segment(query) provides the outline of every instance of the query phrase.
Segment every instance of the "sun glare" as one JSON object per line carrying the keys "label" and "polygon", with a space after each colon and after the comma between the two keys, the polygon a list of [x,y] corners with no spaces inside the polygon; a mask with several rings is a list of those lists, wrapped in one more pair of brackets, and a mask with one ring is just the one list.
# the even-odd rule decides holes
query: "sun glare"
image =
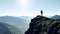
{"label": "sun glare", "polygon": [[26,6],[28,2],[28,0],[18,0],[19,4],[23,5],[21,6]]}

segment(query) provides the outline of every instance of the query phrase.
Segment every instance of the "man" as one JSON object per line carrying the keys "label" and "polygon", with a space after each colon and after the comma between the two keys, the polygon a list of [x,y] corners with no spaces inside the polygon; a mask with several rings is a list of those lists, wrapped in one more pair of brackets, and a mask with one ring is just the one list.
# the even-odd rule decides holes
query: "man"
{"label": "man", "polygon": [[43,11],[41,9],[41,16],[43,16]]}

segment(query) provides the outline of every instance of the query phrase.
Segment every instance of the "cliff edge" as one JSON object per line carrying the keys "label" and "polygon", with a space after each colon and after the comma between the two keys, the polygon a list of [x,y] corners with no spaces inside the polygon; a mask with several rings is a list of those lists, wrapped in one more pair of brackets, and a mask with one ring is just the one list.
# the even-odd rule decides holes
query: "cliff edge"
{"label": "cliff edge", "polygon": [[38,16],[30,20],[32,21],[30,22],[28,30],[24,33],[26,34],[60,34],[60,20],[53,20],[53,19],[42,16],[38,15]]}

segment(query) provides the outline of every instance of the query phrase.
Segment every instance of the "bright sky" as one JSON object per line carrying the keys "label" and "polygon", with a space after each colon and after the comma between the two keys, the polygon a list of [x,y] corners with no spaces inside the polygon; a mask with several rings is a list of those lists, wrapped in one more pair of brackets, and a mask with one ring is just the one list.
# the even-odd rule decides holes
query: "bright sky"
{"label": "bright sky", "polygon": [[60,0],[0,0],[0,16],[6,16],[4,15],[13,16],[35,16],[40,14],[41,8],[43,10],[44,14],[44,16],[51,16],[56,15],[60,15]]}

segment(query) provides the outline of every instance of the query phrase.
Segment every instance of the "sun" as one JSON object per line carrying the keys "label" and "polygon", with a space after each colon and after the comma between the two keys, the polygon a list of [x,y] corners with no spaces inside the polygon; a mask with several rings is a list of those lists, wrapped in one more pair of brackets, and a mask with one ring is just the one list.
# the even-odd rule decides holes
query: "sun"
{"label": "sun", "polygon": [[21,2],[24,6],[25,5],[27,4],[27,0],[21,0]]}
{"label": "sun", "polygon": [[18,0],[18,1],[22,6],[26,6],[28,4],[28,0]]}

